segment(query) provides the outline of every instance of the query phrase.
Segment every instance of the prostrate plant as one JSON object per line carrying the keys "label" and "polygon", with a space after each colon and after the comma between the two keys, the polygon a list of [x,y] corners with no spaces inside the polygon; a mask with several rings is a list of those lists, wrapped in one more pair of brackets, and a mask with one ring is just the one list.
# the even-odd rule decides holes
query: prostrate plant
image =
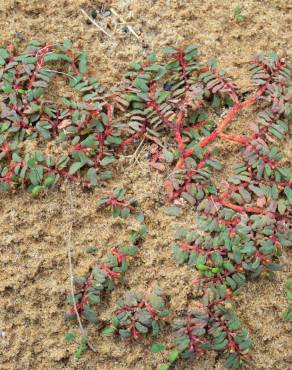
{"label": "prostrate plant", "polygon": [[[124,246],[117,249],[112,247],[111,253],[107,255],[105,263],[93,268],[86,276],[74,276],[75,292],[74,298],[71,295],[67,297],[69,303],[74,304],[73,299],[74,299],[78,313],[81,317],[97,325],[98,321],[96,311],[92,306],[101,304],[107,292],[113,290],[115,285],[115,280],[118,280],[122,274],[126,272],[128,268],[127,258],[136,255],[138,250],[136,246]],[[76,318],[76,312],[74,307],[64,316],[69,319]]]}
{"label": "prostrate plant", "polygon": [[133,198],[128,200],[125,199],[125,195],[126,191],[122,188],[114,188],[111,196],[105,197],[100,198],[97,203],[99,207],[112,207],[112,213],[113,217],[127,218],[130,214],[134,214],[139,221],[144,221],[143,211],[139,210],[139,205],[136,199]]}
{"label": "prostrate plant", "polygon": [[192,359],[206,354],[207,350],[224,351],[228,351],[228,356],[225,365],[228,368],[237,369],[240,364],[246,360],[246,355],[252,343],[247,331],[241,328],[241,324],[234,311],[231,292],[226,286],[221,284],[207,288],[201,303],[195,303],[193,308],[183,316],[174,321],[174,326],[175,341],[180,351],[180,358],[185,359]]}
{"label": "prostrate plant", "polygon": [[[211,289],[219,292],[219,301],[212,303],[212,309],[204,302],[206,294],[202,301],[206,308],[205,320],[197,321],[199,327],[194,326],[194,335],[185,340],[181,355],[195,352],[200,356],[208,347],[208,335],[213,331],[207,330],[208,321],[213,315],[212,310],[221,312],[223,295],[221,290],[230,292],[227,298],[232,298],[231,292],[243,286],[248,278],[256,278],[263,274],[270,275],[281,268],[278,259],[284,246],[292,246],[289,216],[292,195],[289,169],[281,165],[282,154],[276,146],[288,131],[288,120],[291,115],[291,91],[289,79],[291,73],[284,60],[272,53],[267,57],[261,54],[252,65],[253,81],[257,89],[256,95],[240,103],[235,90],[229,90],[230,97],[235,103],[222,122],[213,132],[197,142],[198,147],[203,148],[217,139],[234,141],[243,147],[242,154],[243,162],[234,166],[234,175],[225,182],[224,189],[217,189],[211,182],[201,187],[209,190],[197,192],[198,180],[192,177],[187,186],[180,191],[179,186],[173,191],[174,186],[170,181],[167,185],[170,199],[174,199],[180,195],[192,205],[196,205],[196,232],[179,231],[177,237],[179,241],[172,248],[178,263],[188,263],[201,273],[201,278],[194,280],[195,284],[201,283],[205,290]],[[223,133],[222,130],[240,109],[258,101],[260,96],[265,105],[265,110],[260,112],[257,121],[251,125],[254,132],[250,137],[236,137]],[[244,330],[239,336],[233,332],[231,336],[227,333],[219,335],[213,349],[230,351],[225,366],[236,370],[245,358],[251,342]],[[188,327],[182,326],[184,334],[190,333]],[[236,318],[236,330],[241,325]],[[193,319],[187,316],[184,322]],[[208,163],[203,162],[200,170]],[[220,163],[213,168],[220,168]]]}
{"label": "prostrate plant", "polygon": [[[23,53],[19,52],[13,44],[6,49],[0,49],[0,148],[0,190],[15,189],[20,186],[28,187],[29,191],[35,194],[44,188],[53,186],[62,178],[70,180],[77,180],[77,171],[87,168],[85,186],[95,186],[100,179],[106,179],[112,176],[111,171],[105,171],[106,166],[115,160],[114,153],[115,149],[122,141],[119,135],[119,125],[113,122],[113,106],[104,100],[104,92],[99,83],[93,78],[87,78],[87,56],[84,52],[74,55],[69,41],[65,41],[63,45],[49,45],[42,46],[36,42],[31,43]],[[63,76],[69,88],[74,90],[80,97],[79,101],[74,101],[64,97],[60,105],[47,100],[46,94],[55,75]],[[34,151],[26,152],[26,143],[37,140],[38,148]],[[55,154],[50,153],[50,141],[56,146]]]}
{"label": "prostrate plant", "polygon": [[[292,245],[290,214],[292,200],[291,175],[281,152],[292,114],[291,65],[274,53],[261,54],[251,62],[252,87],[243,94],[218,66],[214,58],[205,63],[198,62],[197,46],[191,45],[185,49],[165,48],[166,57],[159,63],[155,54],[151,54],[146,62],[133,62],[124,82],[110,93],[106,93],[95,80],[86,77],[86,53],[73,54],[70,43],[66,41],[63,45],[47,45],[31,44],[23,54],[13,46],[0,50],[0,190],[16,189],[23,186],[35,194],[44,188],[54,186],[60,178],[81,181],[84,186],[91,187],[113,175],[105,168],[141,139],[153,141],[160,147],[152,155],[152,162],[166,161],[171,171],[164,183],[168,201],[176,203],[176,207],[167,208],[167,214],[180,215],[179,204],[189,203],[195,210],[196,232],[180,230],[173,250],[178,264],[187,263],[202,275],[193,282],[201,285],[204,295],[200,302],[194,302],[193,309],[181,318],[175,329],[178,348],[174,351],[164,369],[173,365],[178,358],[200,356],[210,349],[228,352],[226,367],[236,369],[246,358],[251,341],[236,317],[233,301],[234,293],[249,279],[272,274],[280,268],[279,259],[282,249]],[[96,323],[97,315],[91,306],[102,301],[106,291],[112,289],[114,280],[119,278],[127,268],[127,260],[137,249],[126,250],[118,248],[111,250],[108,261],[98,266],[76,282],[76,303],[79,314]],[[126,333],[138,338],[139,327],[144,333],[151,331],[155,307],[144,297],[133,295],[128,303],[124,301],[109,331]],[[113,194],[100,200],[98,205],[111,207],[114,216],[125,217],[133,214],[142,222],[143,217],[135,201],[127,200],[123,189],[115,187]],[[214,180],[214,171],[222,171],[224,167],[216,156],[218,143],[231,142],[239,146],[238,160],[233,169],[233,174],[218,186]],[[46,100],[45,94],[52,79],[57,74],[68,80],[68,85],[80,94],[79,101],[63,98],[63,104],[54,104]],[[257,119],[251,125],[252,134],[247,129],[242,137],[226,132],[241,111],[250,106],[258,109]],[[144,326],[135,311],[146,310],[151,317]],[[132,242],[137,246],[143,232],[142,228],[131,233]],[[38,144],[37,150],[29,151],[29,141]],[[55,144],[54,156],[50,147]]]}
{"label": "prostrate plant", "polygon": [[[288,131],[288,121],[291,117],[291,67],[283,58],[279,58],[275,53],[261,54],[251,63],[252,81],[255,92],[246,98],[217,66],[217,62],[212,58],[206,66],[196,62],[197,49],[194,45],[184,50],[171,48],[166,49],[171,61],[158,64],[156,58],[153,54],[145,64],[132,63],[133,72],[128,74],[128,91],[123,97],[129,101],[128,108],[132,138],[145,137],[158,143],[160,137],[170,132],[173,139],[169,139],[162,156],[170,163],[177,161],[174,170],[164,183],[170,201],[181,197],[196,207],[197,223],[201,231],[191,237],[189,241],[182,241],[173,248],[179,263],[187,261],[202,273],[201,283],[210,287],[220,285],[233,291],[243,285],[248,278],[255,278],[264,273],[269,275],[280,268],[278,258],[283,247],[291,246],[291,232],[289,228],[289,209],[292,199],[290,172],[281,162],[283,157],[278,147]],[[222,165],[214,156],[216,152],[216,144],[219,140],[235,142],[242,147],[242,161],[234,166],[234,173],[219,190],[212,178],[212,171],[222,169]],[[254,134],[238,137],[224,132],[241,110],[250,105],[258,105],[261,110],[256,121],[251,126]],[[246,354],[246,348],[228,358],[227,367],[237,368]],[[217,124],[212,118],[227,108],[228,110],[221,122]]]}
{"label": "prostrate plant", "polygon": [[[146,225],[141,223],[137,230],[133,229],[128,237],[133,245],[125,245],[118,248],[111,248],[111,252],[105,257],[105,262],[93,268],[84,276],[74,276],[75,292],[74,297],[68,296],[68,302],[75,306],[66,314],[65,318],[76,318],[76,309],[80,317],[84,318],[91,322],[97,324],[98,320],[96,312],[92,306],[101,304],[106,294],[115,288],[115,281],[119,280],[128,269],[128,260],[133,257],[138,253],[138,247],[147,231]],[[99,205],[111,205],[113,208],[113,215],[125,218],[129,216],[130,212],[136,211],[138,204],[134,198],[129,201],[125,200],[125,191],[121,188],[116,188],[113,192],[113,196],[99,200]],[[135,216],[140,222],[144,222],[144,217],[143,212],[139,211]]]}
{"label": "prostrate plant", "polygon": [[118,302],[119,308],[116,312],[116,315],[112,317],[111,325],[103,330],[103,334],[106,335],[118,334],[121,338],[125,339],[129,338],[138,339],[143,335],[151,333],[153,336],[157,336],[160,330],[160,322],[162,322],[164,318],[168,316],[168,311],[166,308],[166,302],[165,295],[160,288],[157,288],[143,295],[135,292],[130,292]]}

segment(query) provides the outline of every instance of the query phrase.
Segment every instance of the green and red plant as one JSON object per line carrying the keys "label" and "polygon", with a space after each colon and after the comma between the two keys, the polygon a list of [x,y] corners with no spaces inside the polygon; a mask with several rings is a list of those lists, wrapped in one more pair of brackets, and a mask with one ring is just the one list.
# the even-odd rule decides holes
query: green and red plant
{"label": "green and red plant", "polygon": [[154,290],[148,292],[143,295],[135,292],[130,292],[118,302],[119,307],[115,316],[112,317],[111,321],[111,325],[103,330],[103,334],[107,336],[117,334],[122,338],[125,339],[129,338],[138,339],[143,335],[150,333],[154,336],[158,336],[160,329],[160,323],[164,318],[168,316],[169,312],[166,308],[166,302],[165,295],[161,289],[155,288]]}
{"label": "green and red plant", "polygon": [[[250,89],[242,93],[218,66],[214,58],[205,63],[198,62],[198,49],[194,44],[184,49],[165,48],[166,58],[159,62],[155,54],[151,54],[145,62],[133,62],[122,84],[107,93],[96,80],[87,76],[86,53],[72,53],[70,41],[60,45],[41,45],[33,43],[22,53],[13,44],[0,51],[0,190],[14,190],[24,187],[34,194],[57,184],[60,180],[77,181],[87,188],[95,187],[102,181],[113,177],[111,165],[143,139],[160,145],[152,156],[152,162],[166,162],[171,171],[165,178],[164,186],[169,203],[189,204],[195,212],[195,226],[189,230],[178,230],[173,251],[178,264],[187,263],[201,275],[194,277],[193,286],[201,286],[204,291],[203,297],[193,303],[192,308],[175,322],[174,327],[177,348],[164,368],[168,370],[178,359],[202,356],[210,349],[228,353],[226,367],[236,369],[248,358],[248,349],[253,343],[235,315],[236,302],[234,293],[250,279],[271,275],[281,268],[279,257],[283,249],[292,245],[291,222],[291,174],[281,150],[287,134],[292,112],[291,63],[273,53],[261,54],[250,63],[252,78]],[[127,258],[136,253],[136,247],[145,230],[143,224],[140,230],[131,232],[134,247],[112,249],[107,262],[99,264],[84,276],[76,279],[76,294],[73,298],[80,316],[96,324],[98,320],[96,312],[91,306],[100,303],[108,290],[112,289],[115,281],[127,270]],[[117,333],[138,339],[140,334],[156,330],[160,311],[164,312],[164,302],[160,293],[154,292],[161,304],[161,310],[148,300],[151,295],[142,296],[133,294],[125,298],[105,334]],[[127,217],[134,214],[142,223],[143,218],[136,201],[126,200],[124,190],[116,187],[112,194],[99,200],[99,206],[111,206],[114,216]],[[232,174],[218,185],[214,177],[216,171],[223,171],[225,165],[218,160],[217,143],[231,142],[239,148]],[[78,99],[63,98],[61,103],[48,102],[46,94],[56,74],[63,77],[68,87],[78,93]],[[257,117],[241,137],[228,132],[241,112],[250,106],[257,110]],[[69,316],[76,316],[75,308],[69,312]],[[37,147],[31,151],[29,142]]]}

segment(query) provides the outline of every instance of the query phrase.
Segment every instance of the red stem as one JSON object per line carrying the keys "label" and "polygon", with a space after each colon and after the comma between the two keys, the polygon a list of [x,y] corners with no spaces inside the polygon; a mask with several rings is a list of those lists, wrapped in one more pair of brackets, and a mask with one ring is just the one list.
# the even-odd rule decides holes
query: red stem
{"label": "red stem", "polygon": [[220,199],[220,203],[224,206],[226,207],[234,210],[241,213],[245,212],[250,213],[254,213],[261,214],[263,213],[263,209],[256,207],[247,207],[236,205],[228,201],[223,201],[225,200]]}
{"label": "red stem", "polygon": [[201,140],[198,145],[200,147],[204,147],[216,139],[225,128],[228,124],[241,109],[246,106],[251,105],[256,101],[257,97],[258,96],[253,96],[245,101],[234,105],[231,110],[226,116],[219,126],[210,134]]}
{"label": "red stem", "polygon": [[241,144],[246,145],[248,144],[249,140],[245,138],[237,137],[227,134],[221,133],[219,135],[220,138],[236,142]]}

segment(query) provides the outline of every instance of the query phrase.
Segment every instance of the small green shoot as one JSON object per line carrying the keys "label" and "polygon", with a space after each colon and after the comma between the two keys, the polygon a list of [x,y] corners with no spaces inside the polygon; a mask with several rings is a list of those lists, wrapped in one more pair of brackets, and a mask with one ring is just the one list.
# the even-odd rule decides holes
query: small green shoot
{"label": "small green shoot", "polygon": [[245,16],[242,13],[242,9],[241,5],[237,4],[234,8],[233,11],[233,15],[236,21],[236,22],[240,23],[244,21],[245,20]]}

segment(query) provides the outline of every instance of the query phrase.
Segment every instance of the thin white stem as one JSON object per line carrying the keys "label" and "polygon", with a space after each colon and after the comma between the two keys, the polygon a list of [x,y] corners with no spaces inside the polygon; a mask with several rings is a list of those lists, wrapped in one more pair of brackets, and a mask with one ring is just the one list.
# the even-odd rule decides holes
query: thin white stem
{"label": "thin white stem", "polygon": [[77,79],[73,76],[64,72],[54,70],[48,69],[42,69],[45,71],[54,73],[64,75],[75,80],[76,81]]}
{"label": "thin white stem", "polygon": [[140,41],[140,37],[139,36],[130,25],[128,25],[126,21],[112,8],[111,7],[111,12],[125,24],[127,24],[127,26],[129,30],[136,38],[136,39]]}
{"label": "thin white stem", "polygon": [[145,140],[145,138],[143,138],[137,148],[132,156],[131,155],[130,163],[134,162],[135,163],[136,163],[139,157],[139,154],[141,153],[138,153],[143,144]]}
{"label": "thin white stem", "polygon": [[[67,242],[67,252],[69,265],[70,283],[70,287],[73,304],[74,310],[76,314],[81,334],[84,338],[85,335],[87,338],[87,333],[83,326],[80,315],[79,315],[75,299],[74,286],[73,270],[72,263],[72,252],[73,248],[72,239],[72,226],[73,222],[71,220],[66,240]],[[70,185],[68,185],[69,199],[70,206],[71,210],[71,215],[73,215],[74,208],[73,207],[73,203],[71,190]],[[94,348],[90,343],[88,339],[87,340],[87,344],[90,349],[94,352],[96,352]]]}
{"label": "thin white stem", "polygon": [[113,38],[112,35],[111,35],[106,31],[94,20],[81,8],[80,11],[81,9],[81,11],[87,19],[89,19],[90,22],[94,25],[102,32],[106,35],[111,38]]}

